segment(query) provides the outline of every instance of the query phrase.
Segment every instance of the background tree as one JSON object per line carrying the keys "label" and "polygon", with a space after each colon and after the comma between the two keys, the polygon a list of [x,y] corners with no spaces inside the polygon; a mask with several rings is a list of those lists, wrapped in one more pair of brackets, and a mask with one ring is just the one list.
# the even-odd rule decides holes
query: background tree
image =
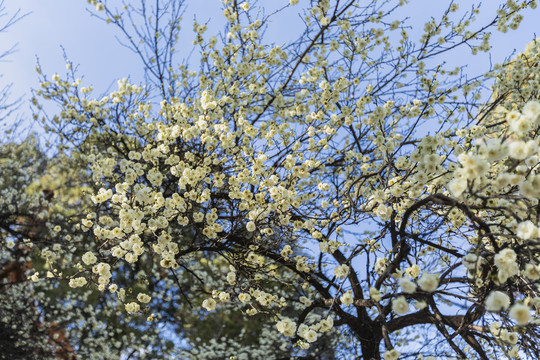
{"label": "background tree", "polygon": [[[72,256],[80,257],[81,245],[84,241],[76,224],[80,219],[80,214],[88,211],[91,201],[84,196],[92,188],[85,188],[86,171],[77,166],[77,160],[65,156],[61,153],[50,156],[54,151],[45,154],[42,148],[44,142],[36,134],[24,135],[29,132],[24,127],[24,122],[17,117],[20,101],[10,101],[10,84],[0,92],[0,122],[3,132],[0,142],[0,253],[0,359],[75,359],[79,357],[91,359],[103,359],[105,353],[108,359],[118,359],[122,354],[145,345],[159,340],[156,333],[130,318],[126,323],[94,289],[72,291],[67,282],[63,281],[63,275],[73,272]],[[0,17],[5,20],[0,32],[4,31],[24,17],[20,12],[10,15],[6,13],[3,0],[0,4]],[[160,357],[163,353],[158,345],[147,351],[149,356]],[[14,47],[0,54],[2,60],[14,51]],[[163,348],[172,347],[170,343],[163,343]]]}
{"label": "background tree", "polygon": [[[58,115],[46,116],[35,99],[36,115],[59,140],[59,162],[79,171],[80,185],[91,193],[81,196],[81,207],[70,213],[57,211],[60,229],[51,240],[54,244],[39,247],[53,274],[51,282],[69,282],[75,295],[99,290],[101,297],[92,315],[119,318],[130,330],[117,349],[142,358],[145,350],[194,358],[279,358],[283,357],[384,359],[409,358],[457,358],[539,357],[537,317],[538,295],[537,133],[540,109],[537,99],[537,48],[533,44],[522,57],[478,76],[466,77],[459,68],[448,68],[443,60],[463,47],[475,54],[489,51],[491,30],[508,31],[520,25],[522,9],[537,6],[535,1],[506,1],[486,24],[476,24],[477,6],[463,12],[452,0],[424,25],[422,34],[415,37],[404,17],[407,1],[333,2],[322,0],[301,9],[306,28],[295,41],[280,47],[263,37],[272,19],[253,3],[222,1],[227,25],[221,35],[205,36],[206,26],[194,22],[195,42],[200,48],[198,62],[181,64],[175,55],[180,29],[181,2],[170,1],[115,8],[113,3],[93,1],[98,15],[119,28],[142,60],[148,78],[146,87],[119,80],[118,90],[104,96],[93,96],[91,88],[83,86],[72,65],[65,76],[42,76],[42,87],[35,95],[60,105]],[[160,324],[161,335],[172,343],[189,338],[187,346],[170,346],[149,335],[147,346],[128,342],[139,332],[150,330],[144,319]],[[481,101],[485,85],[496,76],[497,85],[488,101]],[[214,323],[227,336],[211,341],[207,333]],[[227,327],[230,321],[247,323]],[[102,324],[115,324],[109,317]],[[190,323],[178,325],[179,318]]]}

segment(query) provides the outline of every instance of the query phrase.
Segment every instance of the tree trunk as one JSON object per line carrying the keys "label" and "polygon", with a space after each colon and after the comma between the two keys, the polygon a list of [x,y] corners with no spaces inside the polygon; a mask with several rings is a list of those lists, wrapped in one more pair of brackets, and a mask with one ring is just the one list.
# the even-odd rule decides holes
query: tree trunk
{"label": "tree trunk", "polygon": [[370,341],[369,340],[365,340],[361,342],[361,346],[363,358],[363,360],[379,360],[381,359],[379,347],[380,339],[374,339]]}
{"label": "tree trunk", "polygon": [[366,324],[362,324],[355,329],[354,329],[359,339],[361,344],[362,358],[364,360],[381,360],[380,347],[380,342],[382,338],[382,328],[375,323],[370,326]]}

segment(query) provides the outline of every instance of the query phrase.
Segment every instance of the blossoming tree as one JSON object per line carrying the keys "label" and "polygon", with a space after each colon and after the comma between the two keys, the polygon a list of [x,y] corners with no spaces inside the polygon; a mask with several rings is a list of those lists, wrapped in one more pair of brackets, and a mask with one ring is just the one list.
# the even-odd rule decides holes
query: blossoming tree
{"label": "blossoming tree", "polygon": [[[509,32],[519,26],[524,8],[536,8],[536,1],[504,1],[486,24],[475,22],[480,8],[463,9],[453,0],[441,5],[440,13],[425,22],[422,33],[406,20],[408,5],[406,0],[284,2],[282,11],[299,10],[305,27],[297,39],[280,47],[263,36],[267,26],[279,26],[279,20],[253,3],[223,0],[224,32],[206,36],[207,26],[194,22],[195,44],[200,50],[196,63],[177,61],[182,4],[177,1],[157,1],[153,8],[141,1],[141,7],[92,1],[97,15],[124,32],[129,45],[143,62],[147,78],[146,87],[120,79],[117,91],[98,97],[79,79],[71,62],[66,75],[48,77],[38,67],[43,87],[36,92],[35,115],[58,138],[67,163],[80,171],[81,205],[80,211],[65,212],[51,244],[37,244],[48,263],[49,278],[36,273],[35,281],[69,284],[73,291],[98,293],[104,307],[125,321],[140,322],[128,330],[155,329],[146,335],[155,339],[138,346],[132,342],[120,351],[139,357],[160,347],[159,337],[192,339],[188,346],[163,347],[163,354],[191,359],[330,358],[383,359],[540,357],[537,311],[540,307],[539,223],[538,202],[540,187],[538,136],[540,114],[538,65],[539,48],[534,41],[522,55],[481,75],[466,77],[460,67],[448,68],[444,61],[453,53],[472,55],[489,51],[491,31]],[[40,109],[42,101],[53,100],[61,107],[58,115],[48,116]],[[216,337],[197,337],[197,323],[216,328]],[[159,323],[162,333],[147,324]]]}

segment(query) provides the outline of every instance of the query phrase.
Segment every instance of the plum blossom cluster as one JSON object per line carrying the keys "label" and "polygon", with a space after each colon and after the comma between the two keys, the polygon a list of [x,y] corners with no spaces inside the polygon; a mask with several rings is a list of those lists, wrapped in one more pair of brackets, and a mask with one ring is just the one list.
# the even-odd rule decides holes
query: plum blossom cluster
{"label": "plum blossom cluster", "polygon": [[[122,318],[166,324],[193,338],[194,348],[180,350],[184,359],[249,358],[253,348],[276,350],[266,358],[308,355],[318,358],[328,348],[359,353],[365,358],[396,359],[426,351],[420,358],[485,358],[524,351],[532,357],[539,354],[534,346],[527,346],[537,328],[538,287],[540,278],[538,204],[540,187],[538,131],[540,127],[538,47],[532,44],[522,56],[487,74],[498,79],[491,100],[481,101],[485,77],[460,77],[461,69],[433,62],[462,46],[477,54],[490,51],[490,28],[506,32],[519,26],[524,8],[536,8],[536,1],[505,1],[494,14],[496,20],[486,27],[475,24],[479,9],[464,10],[450,0],[439,16],[427,19],[417,40],[398,14],[408,1],[359,3],[321,0],[301,10],[304,30],[296,41],[282,47],[267,42],[262,31],[268,23],[254,3],[223,0],[224,33],[219,36],[206,36],[207,26],[194,22],[195,45],[200,47],[200,65],[171,65],[180,26],[174,18],[163,32],[156,20],[153,38],[130,43],[143,60],[153,88],[118,80],[118,89],[105,96],[96,96],[90,87],[84,87],[69,65],[67,77],[41,75],[43,82],[37,96],[54,99],[63,106],[56,120],[43,119],[49,128],[68,142],[73,162],[82,168],[87,211],[73,220],[78,248],[65,277],[53,265],[62,261],[62,247],[42,249],[41,255],[60,278],[66,278],[75,293],[94,290],[115,307]],[[202,337],[177,317],[212,328],[218,322],[235,324],[220,341]],[[126,13],[94,0],[97,12],[127,32]],[[432,332],[419,346],[407,335],[424,325]],[[248,334],[257,333],[256,346],[237,342]],[[283,10],[297,9],[298,1],[289,1]],[[51,225],[51,231],[62,236],[64,230]]]}

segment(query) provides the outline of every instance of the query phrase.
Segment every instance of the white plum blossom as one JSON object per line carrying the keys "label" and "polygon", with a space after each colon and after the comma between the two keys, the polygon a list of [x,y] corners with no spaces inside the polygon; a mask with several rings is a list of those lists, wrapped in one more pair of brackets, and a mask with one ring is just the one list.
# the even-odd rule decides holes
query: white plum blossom
{"label": "white plum blossom", "polygon": [[418,280],[418,284],[423,291],[430,292],[434,292],[437,288],[439,284],[439,280],[438,275],[425,272],[424,272]]}
{"label": "white plum blossom", "polygon": [[409,312],[409,305],[407,301],[404,296],[400,296],[392,300],[392,310],[397,314],[404,314]]}
{"label": "white plum blossom", "polygon": [[82,277],[76,277],[78,278],[74,278],[70,279],[69,284],[70,287],[75,288],[82,287],[87,284],[87,282],[86,278]]}
{"label": "white plum blossom", "polygon": [[416,285],[410,278],[406,277],[402,277],[399,281],[399,284],[405,293],[411,294],[415,292],[417,287]]}
{"label": "white plum blossom", "polygon": [[254,232],[256,229],[256,224],[252,221],[251,221],[246,224],[246,229],[250,232]]}
{"label": "white plum blossom", "polygon": [[517,228],[516,235],[520,238],[524,240],[529,240],[538,236],[538,227],[529,220],[520,223]]}
{"label": "white plum blossom", "polygon": [[203,307],[208,311],[213,311],[216,307],[217,304],[215,300],[211,298],[210,298],[203,300],[202,307]]}
{"label": "white plum blossom", "polygon": [[485,304],[486,310],[496,312],[508,309],[510,305],[510,299],[508,295],[502,292],[498,291],[492,291],[485,300]]}
{"label": "white plum blossom", "polygon": [[82,257],[82,261],[87,265],[91,265],[94,264],[97,260],[97,258],[94,253],[89,251],[90,252],[86,252]]}
{"label": "white plum blossom", "polygon": [[531,119],[534,123],[538,124],[540,121],[540,102],[536,100],[529,100],[524,106],[522,110],[523,115],[526,116]]}
{"label": "white plum blossom", "polygon": [[510,317],[516,320],[516,322],[520,325],[525,325],[530,321],[531,317],[530,312],[530,308],[527,306],[521,303],[516,303],[510,307],[509,314]]}
{"label": "white plum blossom", "polygon": [[294,335],[296,331],[296,326],[293,321],[289,318],[283,318],[283,319],[277,322],[276,326],[279,332],[285,335],[286,336],[290,337],[294,336]]}
{"label": "white plum blossom", "polygon": [[341,303],[346,306],[353,304],[354,300],[352,293],[349,289],[348,291],[345,292],[340,298]]}
{"label": "white plum blossom", "polygon": [[382,258],[377,258],[375,263],[374,268],[375,272],[382,274],[386,269],[388,262],[388,258],[384,257]]}
{"label": "white plum blossom", "polygon": [[386,351],[383,356],[384,360],[397,360],[401,354],[401,353],[394,349],[392,349]]}
{"label": "white plum blossom", "polygon": [[125,304],[125,309],[129,314],[133,314],[138,312],[140,310],[140,306],[138,303],[134,302],[130,302],[130,303]]}
{"label": "white plum blossom", "polygon": [[342,265],[336,266],[334,270],[334,273],[337,278],[346,278],[349,272],[349,266],[348,266],[344,264]]}
{"label": "white plum blossom", "polygon": [[151,297],[148,295],[143,293],[139,293],[137,296],[137,300],[142,303],[149,303],[151,301]]}
{"label": "white plum blossom", "polygon": [[456,197],[460,197],[467,188],[467,180],[461,177],[457,177],[448,183],[448,189],[452,195]]}
{"label": "white plum blossom", "polygon": [[519,268],[517,262],[517,256],[514,250],[509,248],[506,248],[494,256],[494,262],[498,269],[499,269],[498,274],[499,281],[502,283],[506,282],[507,279],[519,273]]}
{"label": "white plum blossom", "polygon": [[462,261],[465,267],[470,270],[474,270],[482,264],[482,258],[480,257],[475,254],[469,253],[462,258]]}
{"label": "white plum blossom", "polygon": [[540,265],[528,264],[526,264],[523,274],[524,276],[533,281],[539,280],[540,278]]}

